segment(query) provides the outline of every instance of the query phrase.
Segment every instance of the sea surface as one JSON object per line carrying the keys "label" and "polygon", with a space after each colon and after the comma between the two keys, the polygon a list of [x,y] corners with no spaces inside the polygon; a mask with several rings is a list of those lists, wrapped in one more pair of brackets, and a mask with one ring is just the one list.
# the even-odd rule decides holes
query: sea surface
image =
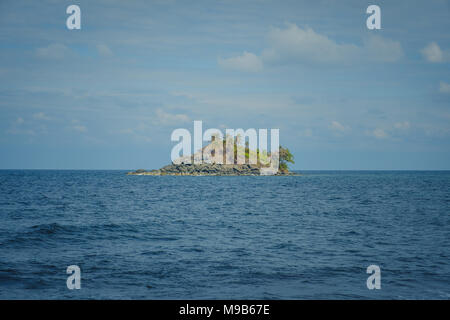
{"label": "sea surface", "polygon": [[[450,299],[450,172],[424,171],[304,171],[301,176],[281,177],[215,177],[127,176],[125,171],[1,170],[0,178],[0,299]],[[69,290],[66,285],[68,265],[78,265],[81,270],[81,290]],[[368,290],[366,283],[369,274],[365,272],[369,265],[378,265],[381,271],[381,289]]]}

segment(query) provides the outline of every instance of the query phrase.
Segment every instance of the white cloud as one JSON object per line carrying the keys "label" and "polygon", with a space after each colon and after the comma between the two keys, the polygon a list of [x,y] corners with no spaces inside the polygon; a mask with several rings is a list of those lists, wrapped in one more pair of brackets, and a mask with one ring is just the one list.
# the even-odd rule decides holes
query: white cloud
{"label": "white cloud", "polygon": [[76,125],[72,127],[74,130],[80,132],[80,133],[84,133],[88,131],[88,130],[85,126],[81,125]]}
{"label": "white cloud", "polygon": [[422,54],[428,62],[436,63],[443,62],[445,60],[447,53],[443,52],[439,46],[436,42],[432,42],[420,51]]}
{"label": "white cloud", "polygon": [[383,139],[388,137],[388,135],[383,129],[377,128],[370,132],[369,131],[369,135],[375,136],[374,137],[379,139]]}
{"label": "white cloud", "polygon": [[118,131],[120,132],[118,133],[128,136],[135,141],[139,143],[148,143],[153,141],[151,133],[151,126],[147,123],[141,122],[132,128],[126,128]]}
{"label": "white cloud", "polygon": [[342,133],[350,130],[350,127],[348,126],[343,125],[340,123],[336,121],[332,121],[330,125],[330,127],[333,131]]}
{"label": "white cloud", "polygon": [[155,123],[160,124],[171,125],[181,123],[189,122],[191,120],[190,119],[187,115],[183,114],[171,114],[166,112],[161,109],[157,109],[155,113],[156,115],[156,119]]}
{"label": "white cloud", "polygon": [[104,44],[100,44],[96,45],[97,50],[99,54],[100,55],[105,57],[110,56],[114,55],[113,54],[112,50],[106,45]]}
{"label": "white cloud", "polygon": [[31,129],[22,129],[15,127],[14,127],[7,130],[7,133],[15,135],[25,135],[34,136],[37,134]]}
{"label": "white cloud", "polygon": [[338,44],[327,37],[319,34],[310,28],[302,29],[293,24],[289,24],[287,29],[274,28],[270,31],[268,36],[270,47],[263,52],[263,57],[265,61],[272,62],[283,60],[311,61],[320,62],[339,61],[349,56],[354,56],[359,49],[354,45]]}
{"label": "white cloud", "polygon": [[439,92],[444,93],[450,93],[450,84],[444,82],[440,82]]}
{"label": "white cloud", "polygon": [[51,120],[51,118],[46,115],[42,112],[40,112],[33,115],[34,120],[35,119],[40,120]]}
{"label": "white cloud", "polygon": [[301,132],[300,131],[300,136],[304,137],[308,137],[308,138],[313,136],[313,133],[311,129],[309,128],[306,129]]}
{"label": "white cloud", "polygon": [[35,130],[26,125],[25,121],[22,117],[18,117],[15,121],[12,122],[11,126],[6,132],[10,134],[17,135],[22,135],[35,136],[36,134]]}
{"label": "white cloud", "polygon": [[36,55],[41,58],[48,59],[61,59],[71,54],[72,53],[70,49],[66,46],[62,44],[50,44],[50,45],[46,47],[38,48],[36,51]]}
{"label": "white cloud", "polygon": [[396,129],[400,129],[405,130],[410,128],[410,123],[407,121],[403,121],[405,122],[399,122],[394,124],[394,126]]}
{"label": "white cloud", "polygon": [[422,126],[424,130],[426,136],[433,137],[440,137],[440,138],[444,137],[448,137],[450,134],[450,129],[447,127],[440,127],[433,124],[426,124]]}
{"label": "white cloud", "polygon": [[353,62],[356,60],[363,60],[390,62],[398,61],[403,55],[403,51],[400,43],[377,36],[371,36],[365,40],[362,46],[349,43],[338,43],[324,35],[320,34],[309,28],[303,29],[294,24],[288,24],[287,29],[274,28],[270,31],[268,36],[270,47],[263,52],[263,60],[269,62],[311,62],[324,63]]}
{"label": "white cloud", "polygon": [[257,72],[262,70],[263,64],[260,58],[254,54],[245,51],[242,56],[233,57],[224,59],[219,57],[218,61],[219,65],[225,69],[228,69],[249,72]]}

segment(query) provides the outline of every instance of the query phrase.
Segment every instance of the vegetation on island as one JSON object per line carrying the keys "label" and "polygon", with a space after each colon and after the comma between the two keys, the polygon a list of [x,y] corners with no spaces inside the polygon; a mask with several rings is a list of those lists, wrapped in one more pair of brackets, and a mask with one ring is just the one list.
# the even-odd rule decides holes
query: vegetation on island
{"label": "vegetation on island", "polygon": [[288,148],[284,148],[281,146],[280,145],[279,152],[279,170],[283,172],[289,172],[288,163],[290,163],[295,164],[294,157]]}
{"label": "vegetation on island", "polygon": [[[256,165],[259,167],[264,167],[270,160],[271,153],[264,150],[261,154],[259,148],[256,149],[256,151],[249,148],[249,142],[246,140],[244,152],[245,158],[245,163],[250,163],[249,158],[256,153],[256,157],[257,161]],[[295,164],[294,157],[288,148],[281,147],[280,145],[279,150],[279,171],[283,173],[289,172],[288,162],[289,163]],[[241,136],[239,135],[234,138],[234,163],[237,163],[238,154],[240,149],[243,148],[241,142]],[[222,139],[223,149],[226,150],[226,142],[229,137],[224,138],[226,139]],[[213,136],[213,144],[216,140],[220,140],[217,136]]]}

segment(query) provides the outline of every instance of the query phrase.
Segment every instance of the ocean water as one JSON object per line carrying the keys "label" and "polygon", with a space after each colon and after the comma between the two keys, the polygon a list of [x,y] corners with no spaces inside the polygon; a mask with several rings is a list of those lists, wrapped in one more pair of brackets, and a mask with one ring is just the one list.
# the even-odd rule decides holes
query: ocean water
{"label": "ocean water", "polygon": [[[337,172],[325,171],[303,172],[303,176],[287,177],[213,177],[127,176],[124,171],[60,171],[2,170],[0,176],[0,299],[422,299],[450,299],[450,172]],[[366,268],[373,263],[381,268],[381,290],[368,290]],[[81,290],[69,290],[66,285],[68,265],[78,265],[81,269]]]}

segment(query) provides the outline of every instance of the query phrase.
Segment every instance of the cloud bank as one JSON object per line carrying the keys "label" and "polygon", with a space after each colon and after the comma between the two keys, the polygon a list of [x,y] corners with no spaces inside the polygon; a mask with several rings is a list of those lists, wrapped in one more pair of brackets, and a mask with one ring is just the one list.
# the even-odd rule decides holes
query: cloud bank
{"label": "cloud bank", "polygon": [[292,64],[306,63],[331,64],[342,64],[360,62],[395,62],[401,59],[404,55],[403,50],[399,42],[384,38],[380,36],[371,36],[363,40],[362,45],[347,43],[339,43],[322,34],[317,33],[311,28],[301,28],[294,24],[288,24],[286,28],[272,28],[267,35],[269,46],[263,50],[260,56],[247,52],[240,56],[224,59],[219,58],[219,65],[227,69],[255,72],[262,70],[264,65]]}

